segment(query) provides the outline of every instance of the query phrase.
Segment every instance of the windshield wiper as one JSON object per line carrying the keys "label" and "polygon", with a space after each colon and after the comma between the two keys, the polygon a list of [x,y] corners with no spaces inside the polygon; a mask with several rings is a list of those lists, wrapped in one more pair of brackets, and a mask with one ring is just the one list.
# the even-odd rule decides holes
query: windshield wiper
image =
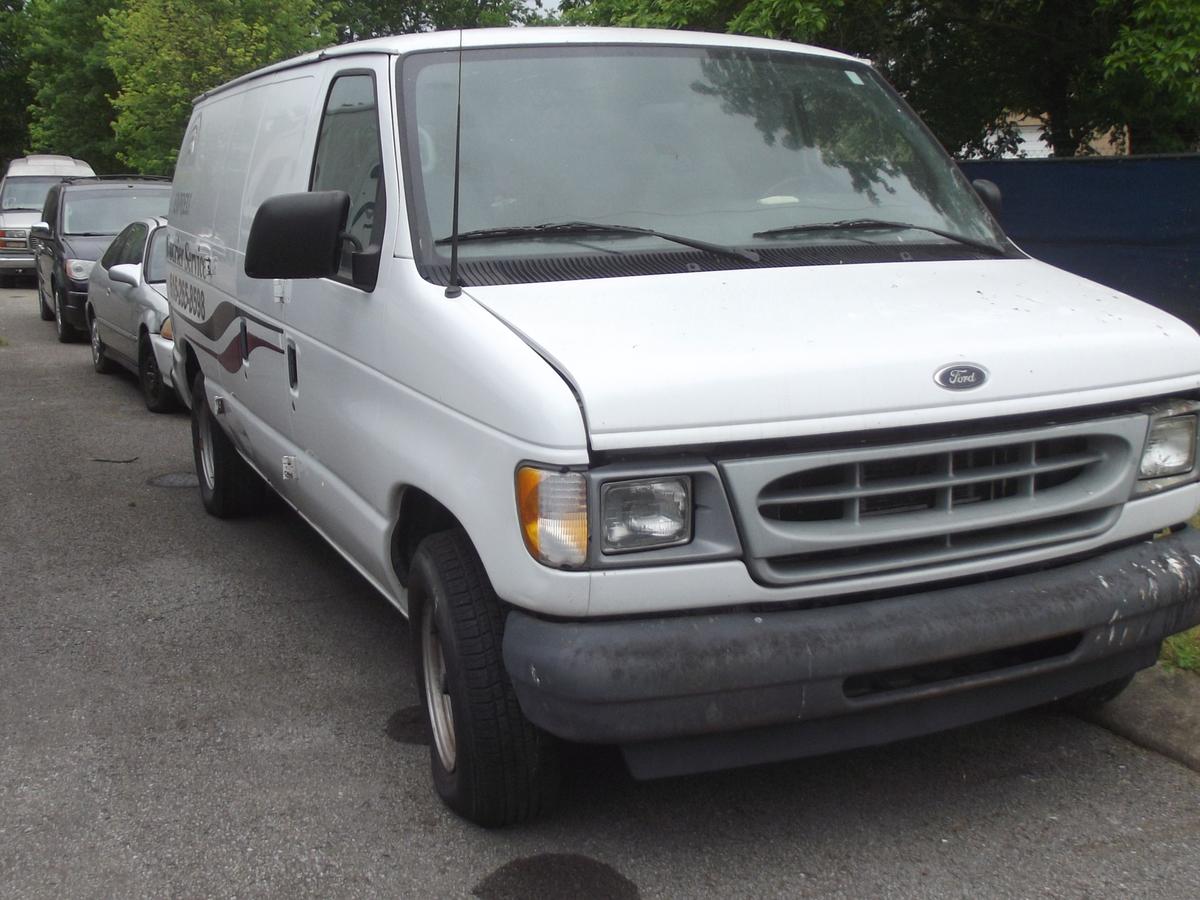
{"label": "windshield wiper", "polygon": [[997,246],[952,232],[932,227],[909,223],[865,218],[781,227],[755,232],[752,237],[779,237],[810,232],[845,230],[902,229],[924,231],[975,248],[993,255],[1006,255],[1006,251]]}
{"label": "windshield wiper", "polygon": [[[457,237],[459,242],[468,241],[547,236],[566,236],[596,234],[627,234],[653,236],[713,254],[751,262],[759,262],[761,258],[757,252],[715,244],[698,239],[670,234],[642,227],[577,221],[480,229],[460,233]],[[451,243],[453,237],[445,237],[435,241],[436,245]]]}

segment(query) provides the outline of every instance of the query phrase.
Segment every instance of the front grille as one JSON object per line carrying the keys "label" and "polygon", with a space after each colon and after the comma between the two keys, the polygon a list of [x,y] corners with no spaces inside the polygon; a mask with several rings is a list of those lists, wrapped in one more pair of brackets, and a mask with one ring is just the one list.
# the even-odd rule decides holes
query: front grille
{"label": "front grille", "polygon": [[1078,540],[1100,534],[1113,525],[1132,489],[1147,417],[1135,415],[1106,420],[955,439],[722,462],[750,555],[750,566],[757,579],[769,584],[798,584],[849,578],[998,555],[1048,544]]}

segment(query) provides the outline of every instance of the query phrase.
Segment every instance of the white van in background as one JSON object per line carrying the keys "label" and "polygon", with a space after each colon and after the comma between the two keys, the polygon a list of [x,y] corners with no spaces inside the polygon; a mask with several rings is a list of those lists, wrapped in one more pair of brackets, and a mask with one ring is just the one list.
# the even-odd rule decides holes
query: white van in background
{"label": "white van in background", "polygon": [[417,679],[431,727],[433,783],[451,808],[485,826],[529,819],[555,800],[559,740],[619,744],[634,775],[651,777],[785,759],[903,738],[1063,698],[1102,703],[1155,658],[1162,638],[1200,621],[1200,538],[1185,525],[1200,503],[1196,452],[1200,397],[1200,337],[1153,307],[1030,259],[1007,239],[979,196],[998,202],[994,186],[973,186],[869,64],[834,52],[770,41],[683,32],[537,28],[420,34],[329,48],[240,78],[196,100],[174,175],[167,254],[176,384],[190,386],[195,457],[205,508],[219,517],[251,512],[269,484],[413,622]]}
{"label": "white van in background", "polygon": [[29,240],[30,227],[39,221],[47,193],[52,185],[68,177],[94,176],[94,171],[88,163],[68,156],[45,154],[38,154],[12,160],[8,166],[4,177],[0,182],[0,286],[7,287],[16,275],[36,275],[36,262]]}

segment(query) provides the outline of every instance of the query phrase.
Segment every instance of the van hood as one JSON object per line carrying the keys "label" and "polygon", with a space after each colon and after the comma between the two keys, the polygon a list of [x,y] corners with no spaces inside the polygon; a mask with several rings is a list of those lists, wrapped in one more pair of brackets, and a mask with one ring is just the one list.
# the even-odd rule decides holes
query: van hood
{"label": "van hood", "polygon": [[[467,288],[469,294],[519,334],[570,381],[581,400],[592,446],[597,449],[656,447],[854,431],[1068,408],[1192,390],[1200,386],[1200,337],[1184,323],[1131,297],[1036,261],[1026,259],[761,269]],[[954,363],[969,363],[986,371],[986,381],[967,390],[950,390],[935,381],[936,372]]]}
{"label": "van hood", "polygon": [[11,228],[28,228],[41,221],[40,211],[17,209],[10,209],[0,212],[0,227]]}

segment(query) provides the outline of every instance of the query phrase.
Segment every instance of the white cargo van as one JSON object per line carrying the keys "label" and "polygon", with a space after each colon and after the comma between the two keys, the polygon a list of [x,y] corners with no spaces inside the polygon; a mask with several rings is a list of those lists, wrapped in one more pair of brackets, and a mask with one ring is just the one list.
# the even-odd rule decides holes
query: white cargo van
{"label": "white cargo van", "polygon": [[50,187],[69,177],[89,177],[95,174],[89,163],[68,156],[49,154],[38,154],[12,160],[7,167],[4,178],[0,180],[0,286],[8,286],[15,275],[36,275],[36,259],[30,240],[31,227],[38,222]]}
{"label": "white cargo van", "polygon": [[558,740],[619,744],[634,775],[652,777],[791,758],[904,738],[1063,698],[1100,703],[1155,658],[1162,638],[1200,621],[1200,539],[1186,524],[1200,502],[1196,460],[1200,337],[1153,307],[1030,259],[1006,238],[979,195],[911,112],[867,63],[824,50],[762,40],[672,32],[548,28],[413,35],[332,48],[247,75],[198,99],[183,142],[172,194],[168,256],[177,385],[189,385],[202,502],[218,517],[250,512],[269,484],[412,621],[418,681],[431,725],[433,782],[461,815],[490,826],[533,817],[555,798]]}

